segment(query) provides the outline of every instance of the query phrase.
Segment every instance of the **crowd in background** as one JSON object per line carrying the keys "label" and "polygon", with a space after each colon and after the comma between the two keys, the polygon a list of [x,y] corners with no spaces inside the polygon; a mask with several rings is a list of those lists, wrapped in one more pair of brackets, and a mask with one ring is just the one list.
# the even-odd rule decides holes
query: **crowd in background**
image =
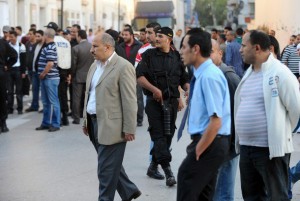
{"label": "crowd in background", "polygon": [[[61,30],[56,23],[52,22],[39,30],[33,23],[25,35],[21,26],[3,26],[3,39],[15,52],[17,56],[14,65],[6,64],[0,67],[5,73],[5,82],[1,82],[0,93],[1,99],[7,104],[6,111],[1,111],[1,127],[0,132],[9,132],[6,122],[7,115],[13,114],[16,109],[19,116],[26,112],[43,112],[43,119],[41,125],[35,130],[46,130],[53,132],[59,131],[61,126],[69,126],[69,115],[73,124],[80,124],[83,113],[87,74],[91,65],[95,62],[94,55],[90,53],[95,35],[107,32],[115,41],[115,52],[120,56],[129,61],[137,70],[137,78],[144,76],[143,67],[154,63],[144,63],[140,61],[147,56],[154,59],[158,58],[154,50],[148,51],[153,48],[164,49],[163,39],[159,39],[160,34],[169,36],[168,44],[175,55],[168,55],[178,60],[174,65],[183,66],[179,54],[184,55],[183,50],[185,45],[183,31],[179,28],[174,35],[172,30],[151,25],[142,29],[135,33],[130,25],[125,25],[122,30],[103,30],[100,26],[96,32],[91,29],[82,30],[80,25],[76,24]],[[249,66],[255,64],[246,61],[242,52],[246,46],[244,37],[257,34],[257,38],[266,36],[240,28],[233,30],[229,26],[221,30],[211,29],[210,34],[212,41],[212,51],[208,54],[215,64],[225,73],[227,69],[231,69],[237,76],[238,83],[247,74]],[[270,44],[266,49],[262,48],[264,42],[257,42],[260,46],[253,46],[264,55],[268,49],[276,60],[271,62],[277,63],[277,60],[286,65],[296,78],[300,80],[299,76],[300,62],[300,34],[291,36],[289,42],[281,51],[274,30],[270,30],[267,36]],[[225,165],[220,166],[219,174],[216,180],[216,190],[214,200],[219,201],[224,194],[228,193],[230,197],[223,200],[234,200],[234,185],[239,155],[234,149],[234,139],[231,145],[232,155]],[[147,171],[148,176],[155,179],[161,179],[165,178],[158,170],[158,165],[162,165],[166,178],[166,186],[172,186],[176,184],[175,178],[170,168],[170,161],[160,161],[154,158]],[[144,116],[144,106],[143,83],[140,79],[136,87],[138,107],[136,125],[142,127]],[[182,90],[189,91],[183,84],[188,80],[180,73],[182,83],[174,85],[173,96],[179,90],[179,97],[176,97],[176,111],[184,108]],[[291,169],[289,178],[292,185],[299,179],[300,163]],[[31,107],[23,108],[23,96],[31,94],[32,93]],[[150,130],[151,139],[154,143],[154,151],[159,149],[156,143],[163,144]],[[192,81],[194,70],[188,62],[187,71]],[[184,31],[191,37],[194,29],[188,29]],[[165,145],[169,150],[172,140]],[[168,149],[166,153],[155,153],[159,154],[165,154],[171,157]],[[154,37],[149,32],[149,28],[153,29]],[[293,197],[289,186],[289,198]],[[172,130],[172,138],[175,132],[175,126]],[[233,103],[230,110],[233,116]],[[278,95],[276,91],[272,91],[274,96]],[[40,93],[43,106],[40,105]],[[154,95],[151,101],[157,101]],[[174,126],[177,115],[174,115]],[[147,113],[149,120],[149,115],[154,109]],[[147,49],[147,54],[141,56]],[[257,79],[261,81],[262,77],[256,77]],[[222,180],[226,183],[226,189]],[[245,195],[250,192],[244,191]],[[13,103],[15,98],[17,104]],[[214,50],[218,55],[214,55]],[[248,87],[258,87],[250,85]]]}

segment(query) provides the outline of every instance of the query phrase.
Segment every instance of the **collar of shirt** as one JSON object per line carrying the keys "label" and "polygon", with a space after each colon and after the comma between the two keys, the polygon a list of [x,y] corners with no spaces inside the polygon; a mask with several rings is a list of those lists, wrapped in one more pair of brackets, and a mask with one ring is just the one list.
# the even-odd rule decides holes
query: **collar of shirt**
{"label": "collar of shirt", "polygon": [[200,64],[200,65],[196,70],[194,67],[194,75],[197,80],[201,74],[212,64],[212,60],[211,59],[207,59],[204,63]]}
{"label": "collar of shirt", "polygon": [[160,51],[160,49],[158,48],[156,48],[156,55],[162,55],[162,56],[166,55],[172,57],[173,55],[173,51],[170,47],[170,51],[167,53]]}

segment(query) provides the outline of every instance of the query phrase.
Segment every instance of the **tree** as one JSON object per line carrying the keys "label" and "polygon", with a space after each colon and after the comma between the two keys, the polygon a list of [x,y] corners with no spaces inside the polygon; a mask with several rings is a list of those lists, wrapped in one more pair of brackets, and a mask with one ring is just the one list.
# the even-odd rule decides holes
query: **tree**
{"label": "tree", "polygon": [[203,26],[212,25],[216,26],[217,25],[222,25],[224,21],[227,17],[227,0],[196,0],[196,2],[195,11],[198,12],[199,16],[199,20],[201,25]]}

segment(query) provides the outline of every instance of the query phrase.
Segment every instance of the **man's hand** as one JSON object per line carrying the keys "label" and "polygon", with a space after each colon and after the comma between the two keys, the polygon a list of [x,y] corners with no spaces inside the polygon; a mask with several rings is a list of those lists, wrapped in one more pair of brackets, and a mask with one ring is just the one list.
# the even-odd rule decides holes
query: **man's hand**
{"label": "man's hand", "polygon": [[8,67],[6,66],[4,66],[4,70],[7,71],[8,69]]}
{"label": "man's hand", "polygon": [[39,77],[42,81],[45,77],[47,75],[43,72],[42,72]]}
{"label": "man's hand", "polygon": [[184,108],[184,104],[182,99],[180,97],[178,100],[178,111],[180,111]]}
{"label": "man's hand", "polygon": [[26,76],[26,74],[21,74],[22,79],[24,79]]}
{"label": "man's hand", "polygon": [[125,134],[125,140],[127,141],[131,141],[135,140],[135,135],[134,134],[126,133]]}
{"label": "man's hand", "polygon": [[161,89],[160,91],[157,87],[153,93],[153,97],[157,102],[161,102],[162,104],[163,100],[162,95]]}
{"label": "man's hand", "polygon": [[85,126],[83,126],[82,129],[83,129],[83,133],[87,136],[89,136],[87,127]]}
{"label": "man's hand", "polygon": [[69,74],[66,79],[67,84],[71,84],[71,75]]}

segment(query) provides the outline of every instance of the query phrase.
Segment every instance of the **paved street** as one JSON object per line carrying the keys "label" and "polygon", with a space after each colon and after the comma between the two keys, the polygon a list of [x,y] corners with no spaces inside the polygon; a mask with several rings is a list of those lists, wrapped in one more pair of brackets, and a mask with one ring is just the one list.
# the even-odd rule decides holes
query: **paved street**
{"label": "paved street", "polygon": [[[9,116],[8,123],[11,132],[0,135],[0,201],[93,201],[97,200],[98,190],[96,153],[88,138],[81,133],[81,125],[72,125],[64,127],[59,131],[51,134],[47,131],[35,131],[35,127],[39,126],[41,122],[42,114],[36,113],[14,114]],[[176,201],[176,187],[169,188],[165,186],[165,181],[154,180],[147,177],[145,173],[148,166],[148,161],[149,143],[150,139],[146,131],[147,127],[146,118],[143,125],[145,126],[137,128],[136,141],[128,143],[124,160],[124,166],[129,176],[137,185],[144,194],[137,200],[146,201]],[[173,160],[172,165],[175,174],[177,175],[178,168],[185,155],[185,149],[190,140],[186,134],[178,144],[174,139],[172,147]],[[292,156],[292,160],[291,164],[294,165],[300,158],[300,135],[294,136],[294,142],[296,150]],[[300,200],[300,182],[294,185],[294,200]],[[241,195],[239,177],[238,175],[236,185],[236,193],[235,200],[242,200]],[[116,192],[115,200],[120,201],[120,198]],[[183,113],[179,112],[179,121]]]}

